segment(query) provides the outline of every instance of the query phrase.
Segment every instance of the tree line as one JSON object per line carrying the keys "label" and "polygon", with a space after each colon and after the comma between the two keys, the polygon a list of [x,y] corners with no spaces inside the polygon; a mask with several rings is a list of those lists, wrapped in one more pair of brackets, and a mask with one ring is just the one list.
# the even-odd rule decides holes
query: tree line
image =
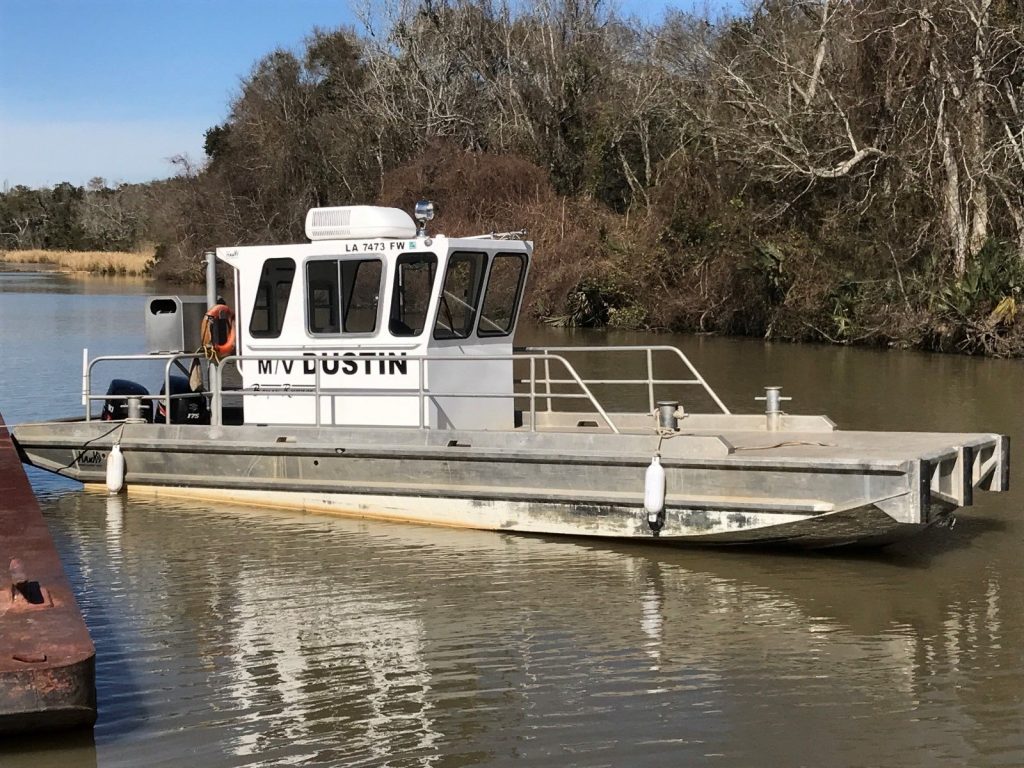
{"label": "tree line", "polygon": [[0,190],[0,250],[47,249],[87,251],[124,251],[136,249],[143,241],[157,236],[151,229],[158,185],[119,185],[112,189],[102,177],[95,177],[84,188],[65,181],[50,188],[32,188],[22,185]]}
{"label": "tree line", "polygon": [[373,202],[404,206],[425,195],[440,203],[439,229],[459,233],[527,227],[538,247],[530,288],[530,311],[553,323],[757,334],[765,337],[1016,354],[1024,350],[1024,320],[1018,313],[1024,256],[1024,0],[758,0],[741,14],[714,19],[674,11],[653,25],[622,17],[599,0],[429,0],[368,7],[359,29],[316,30],[299,51],[275,50],[256,63],[222,123],[207,131],[203,164],[179,161],[179,175],[160,189],[161,272],[197,276],[200,252],[213,245],[300,240],[308,207]]}

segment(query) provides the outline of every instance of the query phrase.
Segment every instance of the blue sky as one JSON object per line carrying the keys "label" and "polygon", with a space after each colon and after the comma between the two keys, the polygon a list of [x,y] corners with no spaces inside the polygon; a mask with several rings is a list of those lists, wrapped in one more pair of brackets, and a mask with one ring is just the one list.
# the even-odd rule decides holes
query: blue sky
{"label": "blue sky", "polygon": [[[201,163],[204,130],[225,119],[228,103],[255,62],[276,47],[296,49],[313,28],[355,24],[355,17],[346,0],[0,0],[0,185],[48,186],[67,180],[79,185],[98,175],[112,182],[138,182],[172,175],[169,158],[182,153]],[[690,0],[625,0],[624,9],[649,18],[669,5],[691,6]]]}

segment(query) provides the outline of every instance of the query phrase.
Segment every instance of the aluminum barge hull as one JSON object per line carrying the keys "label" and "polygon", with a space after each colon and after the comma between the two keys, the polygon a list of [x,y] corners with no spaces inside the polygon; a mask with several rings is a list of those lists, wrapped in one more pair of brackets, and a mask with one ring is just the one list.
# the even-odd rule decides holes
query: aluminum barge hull
{"label": "aluminum barge hull", "polygon": [[[128,492],[282,507],[362,517],[501,531],[642,540],[665,544],[788,545],[804,548],[886,544],[949,520],[957,508],[972,505],[975,489],[1002,491],[1008,487],[1009,438],[993,434],[891,433],[830,430],[812,417],[788,417],[781,431],[765,432],[758,417],[727,415],[696,417],[669,439],[652,432],[648,415],[618,414],[616,422],[637,424],[634,433],[610,434],[605,431],[443,431],[391,428],[283,426],[202,426],[85,421],[18,426],[14,435],[28,463],[89,484],[104,483],[106,456],[117,441],[125,459]],[[644,508],[644,472],[657,450],[667,475],[663,525],[655,536]]]}

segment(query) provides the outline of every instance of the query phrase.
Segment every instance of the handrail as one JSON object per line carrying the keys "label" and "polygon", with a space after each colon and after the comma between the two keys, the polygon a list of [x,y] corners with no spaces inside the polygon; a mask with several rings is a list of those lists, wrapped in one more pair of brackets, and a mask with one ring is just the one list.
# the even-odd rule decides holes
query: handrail
{"label": "handrail", "polygon": [[[369,396],[411,396],[415,394],[419,400],[419,428],[425,428],[424,409],[427,400],[448,397],[528,397],[530,401],[531,431],[536,427],[536,393],[532,387],[529,393],[448,393],[429,389],[424,380],[425,366],[420,365],[416,390],[411,387],[362,390],[351,388],[324,388],[320,383],[321,367],[316,365],[313,370],[314,380],[311,391],[305,383],[301,391],[291,384],[282,384],[280,389],[246,389],[232,390],[232,394],[270,396],[310,394],[316,397],[359,394]],[[582,395],[550,394],[544,397],[585,398],[615,434],[619,429],[578,373],[564,357],[554,354],[527,354],[513,353],[501,355],[472,355],[462,356],[440,355],[380,355],[372,359],[383,362],[394,361],[457,363],[479,361],[512,362],[529,360],[531,364],[531,378],[535,380],[535,360],[540,359],[561,363],[573,382],[580,388]],[[255,361],[309,361],[309,356],[293,355],[269,355],[253,356],[232,355],[221,358],[221,364]],[[215,403],[211,408],[215,414],[220,415],[220,398],[223,394],[219,379],[219,366],[211,366],[210,371],[217,371],[210,377],[216,380],[216,387],[211,381],[211,392]],[[315,410],[315,426],[321,426],[320,410],[319,406]]]}
{"label": "handrail", "polygon": [[[381,362],[398,361],[419,363],[416,386],[379,388],[325,387],[321,379],[321,365],[313,366],[313,384],[286,383],[229,390],[231,396],[312,396],[316,398],[315,425],[321,426],[321,396],[416,396],[419,402],[418,428],[426,428],[427,403],[442,398],[525,398],[529,401],[531,432],[537,428],[537,399],[545,401],[548,413],[552,411],[552,401],[558,399],[585,399],[614,433],[620,433],[617,426],[591,390],[589,385],[646,385],[650,409],[654,411],[654,386],[675,385],[700,385],[726,415],[728,409],[682,352],[674,346],[584,347],[528,347],[509,354],[471,355],[459,356],[431,354],[410,355],[406,353],[380,354],[373,359]],[[87,350],[83,354],[83,400],[87,421],[91,420],[90,405],[93,400],[128,399],[134,397],[144,401],[163,401],[165,408],[165,423],[171,423],[171,403],[174,399],[195,396],[191,393],[172,395],[170,391],[171,366],[190,359],[204,359],[202,352],[99,356],[89,361]],[[529,379],[513,379],[513,391],[500,393],[472,392],[445,392],[430,389],[426,382],[426,362],[458,363],[468,361],[529,362]],[[102,362],[119,361],[164,361],[163,379],[164,395],[92,395],[91,388],[94,366]],[[648,376],[636,379],[584,379],[562,353],[590,353],[595,352],[645,352]],[[692,375],[690,379],[654,379],[653,355],[657,352],[675,353]],[[213,423],[220,425],[223,420],[223,399],[226,393],[222,385],[223,368],[219,365],[207,365]],[[221,360],[222,365],[233,364],[240,373],[244,362],[281,361],[309,362],[309,353],[282,355],[230,355]],[[566,378],[553,378],[551,362],[564,366]],[[578,393],[552,392],[552,386],[574,386]],[[514,391],[515,384],[530,384],[527,391]],[[543,362],[543,378],[538,378],[537,361]]]}
{"label": "handrail", "polygon": [[[699,384],[724,414],[730,414],[729,409],[714,391],[683,352],[676,347],[669,345],[625,345],[621,346],[570,346],[526,347],[521,350],[527,353],[570,353],[574,354],[620,352],[646,352],[647,379],[620,380],[582,379],[588,384],[648,384],[649,409],[653,412],[655,406],[654,395],[654,384],[671,385]],[[654,379],[653,372],[653,355],[656,351],[675,354],[695,378],[678,380],[666,379],[662,380]],[[551,381],[552,385],[561,382]]]}
{"label": "handrail", "polygon": [[[165,405],[165,423],[171,423],[171,399],[190,396],[170,394],[170,371],[172,364],[184,359],[203,358],[202,353],[169,353],[148,355],[108,355],[86,360],[83,377],[83,400],[86,404],[86,421],[91,420],[89,403],[94,400],[125,400],[136,398],[146,401],[163,401]],[[425,366],[419,365],[418,387],[359,390],[352,388],[331,388],[321,386],[321,366],[314,367],[314,380],[311,390],[309,385],[282,384],[280,389],[246,388],[231,391],[231,395],[280,396],[311,395],[315,397],[346,395],[388,396],[415,395],[419,400],[419,428],[426,428],[424,413],[427,400],[448,397],[510,397],[530,398],[531,430],[536,430],[536,397],[535,386],[530,393],[479,393],[441,392],[429,389],[424,379]],[[115,361],[153,361],[164,360],[164,395],[95,395],[91,393],[92,369],[97,363]],[[567,360],[556,354],[525,355],[513,353],[504,355],[476,355],[460,357],[445,355],[382,355],[375,357],[376,361],[399,361],[456,363],[470,361],[505,361],[530,360],[532,373],[535,379],[535,358],[561,363],[571,378],[564,380],[579,387],[581,394],[565,393],[548,393],[545,398],[586,399],[614,433],[619,433],[618,427]],[[220,366],[213,365],[209,367],[211,407],[215,425],[222,422],[223,391]],[[220,360],[224,364],[264,361],[284,361],[307,362],[310,358],[304,355],[265,355],[253,356],[231,355]],[[321,426],[320,407],[315,408],[315,425]]]}
{"label": "handrail", "polygon": [[[201,352],[189,353],[165,353],[122,355],[110,355],[98,356],[89,360],[87,348],[83,353],[82,401],[85,408],[85,421],[91,421],[91,400],[127,400],[135,397],[141,401],[156,401],[163,400],[165,405],[165,423],[171,423],[171,401],[175,398],[184,398],[190,395],[172,395],[170,391],[170,369],[172,364],[183,359],[206,359],[205,354]],[[130,361],[150,361],[165,360],[163,381],[164,385],[164,395],[93,395],[91,391],[92,369],[97,363],[115,361],[121,362]]]}

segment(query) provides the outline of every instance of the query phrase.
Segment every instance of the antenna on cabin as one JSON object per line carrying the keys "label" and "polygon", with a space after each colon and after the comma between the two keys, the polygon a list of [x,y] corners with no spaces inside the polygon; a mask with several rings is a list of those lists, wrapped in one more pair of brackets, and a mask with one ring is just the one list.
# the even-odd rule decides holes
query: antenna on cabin
{"label": "antenna on cabin", "polygon": [[425,237],[427,234],[426,223],[434,218],[435,214],[435,206],[433,202],[428,200],[420,200],[415,204],[414,215],[418,225],[417,233],[417,237]]}

